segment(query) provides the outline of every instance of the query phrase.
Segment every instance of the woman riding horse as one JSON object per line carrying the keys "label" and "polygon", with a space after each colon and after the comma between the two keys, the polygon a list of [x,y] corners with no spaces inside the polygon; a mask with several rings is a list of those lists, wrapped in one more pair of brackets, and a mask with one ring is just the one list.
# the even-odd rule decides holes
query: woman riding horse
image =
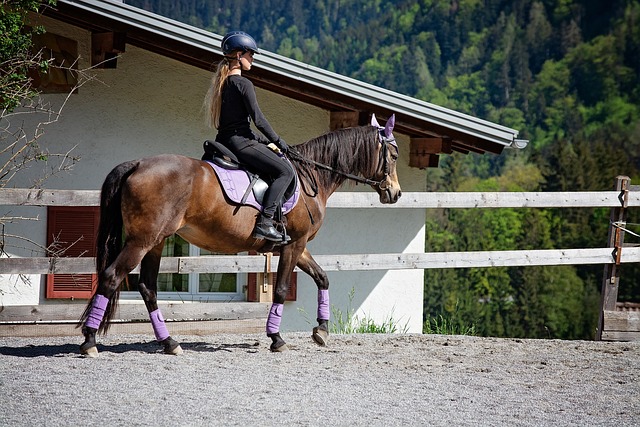
{"label": "woman riding horse", "polygon": [[[223,59],[219,64],[216,73],[212,79],[210,88],[205,99],[206,116],[208,125],[218,130],[216,140],[231,150],[237,157],[241,163],[256,171],[264,178],[270,178],[271,183],[265,194],[262,211],[257,220],[253,233],[254,237],[285,244],[284,236],[274,227],[273,219],[287,189],[295,177],[295,173],[290,163],[272,148],[284,153],[288,151],[288,145],[272,128],[258,106],[254,87],[250,80],[242,76],[242,71],[251,69],[254,54],[258,53],[258,48],[252,36],[240,31],[234,31],[225,35],[222,41]],[[267,139],[257,137],[250,128],[250,119]],[[276,147],[270,148],[269,143],[275,144]]]}

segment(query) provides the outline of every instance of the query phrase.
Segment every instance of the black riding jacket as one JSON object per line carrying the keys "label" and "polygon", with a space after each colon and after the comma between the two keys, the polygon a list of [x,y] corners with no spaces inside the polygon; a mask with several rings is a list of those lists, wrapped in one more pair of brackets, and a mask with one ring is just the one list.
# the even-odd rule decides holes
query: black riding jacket
{"label": "black riding jacket", "polygon": [[250,127],[251,120],[270,142],[277,142],[279,138],[278,134],[274,131],[258,106],[254,87],[251,81],[240,75],[231,75],[226,80],[222,93],[222,103],[217,140],[223,143],[227,142],[234,135],[242,136],[251,139],[256,139]]}

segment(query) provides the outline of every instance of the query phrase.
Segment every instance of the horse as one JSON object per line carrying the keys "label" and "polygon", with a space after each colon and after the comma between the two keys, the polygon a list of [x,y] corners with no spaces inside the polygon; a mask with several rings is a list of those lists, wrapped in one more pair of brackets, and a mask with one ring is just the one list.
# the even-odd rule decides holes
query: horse
{"label": "horse", "polygon": [[[136,266],[140,265],[138,289],[147,308],[156,339],[167,354],[182,354],[180,344],[170,336],[157,302],[157,279],[162,251],[166,238],[176,234],[193,244],[212,252],[233,254],[246,251],[271,252],[276,243],[252,237],[252,230],[258,212],[255,208],[230,202],[223,192],[219,181],[210,164],[205,161],[179,155],[164,154],[121,163],[110,171],[101,188],[96,260],[98,284],[78,323],[85,340],[80,347],[81,355],[97,357],[96,334],[107,332],[117,306],[122,281]],[[371,125],[335,130],[290,148],[288,156],[297,173],[301,188],[299,200],[283,219],[290,241],[278,247],[280,253],[273,299],[267,319],[266,332],[271,341],[270,350],[276,352],[286,350],[286,344],[280,333],[280,325],[285,299],[293,269],[297,266],[312,278],[318,289],[317,326],[313,328],[312,339],[319,345],[326,346],[329,336],[329,282],[326,274],[313,258],[306,246],[316,235],[323,223],[328,197],[348,180],[369,184],[378,194],[382,204],[394,204],[402,194],[396,171],[398,147],[393,134],[395,115],[391,116],[383,128],[372,114]]]}

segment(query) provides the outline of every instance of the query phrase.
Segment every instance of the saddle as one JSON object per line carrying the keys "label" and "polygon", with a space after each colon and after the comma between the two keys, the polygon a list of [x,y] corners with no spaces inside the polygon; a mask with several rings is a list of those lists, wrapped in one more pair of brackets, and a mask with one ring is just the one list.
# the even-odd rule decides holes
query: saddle
{"label": "saddle", "polygon": [[[219,179],[222,188],[226,195],[231,201],[240,205],[252,206],[261,212],[265,193],[269,186],[268,182],[240,162],[234,153],[218,141],[206,140],[203,145],[204,151],[202,159],[210,164]],[[280,204],[281,215],[285,215],[294,208],[299,198],[300,190],[297,174],[285,193],[283,200]]]}

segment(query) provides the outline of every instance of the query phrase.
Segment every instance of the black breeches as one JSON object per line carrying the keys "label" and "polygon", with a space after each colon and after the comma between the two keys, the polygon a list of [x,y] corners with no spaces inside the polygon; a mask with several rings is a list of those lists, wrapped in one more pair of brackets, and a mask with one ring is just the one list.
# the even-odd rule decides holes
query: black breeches
{"label": "black breeches", "polygon": [[271,182],[269,188],[265,194],[263,205],[263,214],[269,217],[273,217],[279,204],[282,203],[282,199],[287,189],[295,176],[295,172],[289,162],[285,159],[281,157],[263,143],[235,136],[226,145],[235,153],[240,162],[259,174],[262,178]]}

